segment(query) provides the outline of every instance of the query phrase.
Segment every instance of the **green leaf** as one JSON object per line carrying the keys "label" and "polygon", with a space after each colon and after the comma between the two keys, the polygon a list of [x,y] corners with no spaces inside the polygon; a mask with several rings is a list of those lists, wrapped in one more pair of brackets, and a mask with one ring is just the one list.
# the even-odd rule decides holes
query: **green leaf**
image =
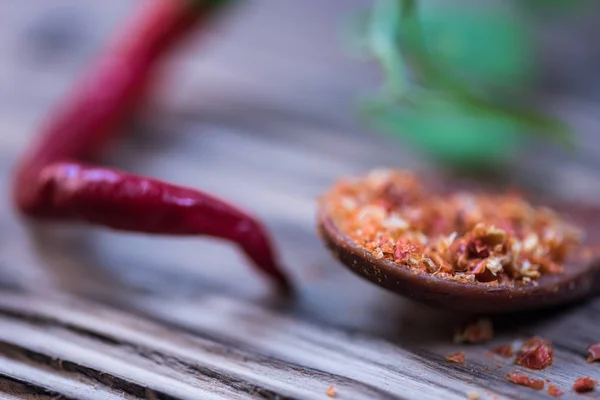
{"label": "green leaf", "polygon": [[543,138],[552,140],[569,148],[574,148],[575,142],[570,127],[565,123],[557,118],[537,112],[533,110],[524,109],[508,108],[490,103],[481,103],[480,101],[479,105],[482,109],[486,109],[497,114],[501,117],[506,118],[510,118],[522,125],[524,134],[539,136]]}
{"label": "green leaf", "polygon": [[[535,72],[534,51],[531,35],[526,25],[513,13],[504,8],[458,7],[445,1],[378,0],[373,6],[363,28],[369,50],[382,66],[386,84],[378,100],[367,104],[364,110],[369,121],[373,126],[432,157],[439,162],[456,166],[490,166],[509,161],[529,136],[537,135],[573,147],[573,139],[568,127],[557,119],[524,107],[520,101]],[[409,76],[416,72],[418,80],[410,80]]]}
{"label": "green leaf", "polygon": [[399,97],[405,89],[407,72],[400,52],[397,47],[397,38],[399,31],[401,13],[401,2],[396,0],[378,0],[373,4],[368,33],[368,40],[371,52],[377,58],[381,65],[385,75],[386,88],[391,93]]}
{"label": "green leaf", "polygon": [[508,88],[512,90],[529,84],[535,71],[534,55],[535,50],[532,35],[526,24],[513,12],[504,7],[477,6],[457,7],[454,3],[446,1],[421,1],[414,21],[404,25],[402,33],[402,47],[406,46],[411,49],[411,55],[421,60],[426,59],[436,71],[465,85],[472,89],[483,86]]}
{"label": "green leaf", "polygon": [[511,107],[463,92],[450,93],[455,102],[462,104],[466,111],[494,114],[501,118],[511,119],[522,126],[523,134],[530,135],[534,135],[546,138],[571,148],[574,147],[574,139],[571,131],[568,125],[555,117],[543,114],[531,109]]}
{"label": "green leaf", "polygon": [[475,112],[451,100],[433,96],[423,96],[419,99],[411,97],[411,105],[375,102],[366,105],[366,114],[373,126],[415,148],[438,162],[455,166],[464,166],[493,165],[510,161],[523,141],[520,124],[511,118],[500,118],[495,114],[484,111]]}

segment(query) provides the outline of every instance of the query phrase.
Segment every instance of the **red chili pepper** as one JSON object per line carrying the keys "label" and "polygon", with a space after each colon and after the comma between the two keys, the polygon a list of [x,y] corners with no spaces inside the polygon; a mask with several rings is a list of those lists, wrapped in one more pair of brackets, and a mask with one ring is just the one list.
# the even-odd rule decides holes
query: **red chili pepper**
{"label": "red chili pepper", "polygon": [[18,164],[13,185],[13,201],[22,214],[38,219],[55,219],[85,222],[122,230],[158,234],[195,235],[204,234],[236,242],[257,267],[282,286],[288,287],[288,281],[275,259],[273,248],[265,230],[256,219],[244,212],[216,198],[193,189],[175,186],[158,180],[126,173],[119,170],[84,164],[80,162],[97,153],[141,101],[162,57],[190,31],[227,0],[146,0],[138,14],[117,37],[117,41],[104,52],[99,60],[60,107],[45,124],[40,135]]}

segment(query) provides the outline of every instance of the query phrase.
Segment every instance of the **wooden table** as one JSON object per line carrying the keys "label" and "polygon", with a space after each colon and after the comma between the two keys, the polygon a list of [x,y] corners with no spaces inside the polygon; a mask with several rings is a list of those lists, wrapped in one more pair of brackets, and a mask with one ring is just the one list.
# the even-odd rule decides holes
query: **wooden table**
{"label": "wooden table", "polygon": [[[252,1],[226,18],[203,44],[192,40],[173,60],[173,71],[158,90],[166,95],[155,97],[105,161],[110,164],[212,191],[257,213],[274,233],[285,264],[299,289],[296,299],[280,299],[231,246],[211,239],[150,237],[83,227],[29,224],[14,217],[7,200],[10,168],[55,100],[64,92],[135,2],[131,1],[30,0],[0,2],[0,180],[0,288],[0,398],[105,399],[117,398],[180,399],[296,398],[327,399],[326,390],[333,384],[339,399],[465,399],[468,392],[479,392],[483,398],[546,399],[548,394],[509,384],[504,376],[514,368],[508,361],[496,362],[486,356],[491,347],[537,334],[554,341],[556,364],[542,372],[531,372],[530,376],[547,378],[567,392],[564,398],[598,398],[598,392],[582,397],[570,393],[574,378],[587,375],[600,379],[600,366],[585,363],[586,345],[600,341],[600,302],[540,314],[495,318],[496,337],[490,344],[469,346],[452,344],[452,330],[459,317],[417,305],[386,292],[344,270],[325,251],[315,233],[315,198],[339,176],[381,165],[414,168],[424,167],[411,153],[367,130],[357,120],[353,107],[379,79],[373,66],[348,58],[338,44],[339,17],[365,1],[277,0]],[[533,183],[550,195],[595,199],[600,193],[596,160],[600,145],[592,139],[598,127],[595,105],[553,98],[547,105],[567,115],[581,133],[588,161],[584,164],[543,147],[514,180]],[[462,366],[445,363],[444,355],[465,349],[468,361]]]}

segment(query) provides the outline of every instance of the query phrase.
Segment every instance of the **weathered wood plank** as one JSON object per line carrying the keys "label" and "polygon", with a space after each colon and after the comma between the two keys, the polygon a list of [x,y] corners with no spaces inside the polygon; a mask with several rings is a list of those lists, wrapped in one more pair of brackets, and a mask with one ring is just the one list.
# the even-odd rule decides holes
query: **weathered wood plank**
{"label": "weathered wood plank", "polygon": [[[72,400],[73,398],[67,397],[60,393],[51,391],[51,390],[39,386],[29,380],[23,381],[7,376],[0,375],[0,399],[7,400],[12,400],[17,399],[21,400],[25,399],[30,400],[53,400],[57,399]],[[38,371],[33,371],[36,376]]]}
{"label": "weathered wood plank", "polygon": [[[544,372],[528,372],[533,376],[549,379],[562,387],[569,387],[575,377],[590,374],[590,365],[585,362],[585,344],[593,341],[600,333],[595,323],[598,303],[581,310],[531,322],[521,321],[509,323],[497,321],[502,330],[497,340],[482,346],[467,346],[467,363],[463,368],[444,363],[443,358],[448,353],[464,349],[465,345],[450,345],[450,332],[442,326],[436,330],[437,321],[415,321],[409,329],[419,328],[419,332],[435,331],[433,337],[383,339],[355,332],[351,334],[332,327],[315,325],[252,305],[240,304],[227,297],[210,296],[202,302],[192,301],[169,302],[164,300],[140,299],[144,313],[194,335],[176,333],[128,314],[83,303],[36,300],[31,298],[1,296],[0,313],[4,326],[11,326],[11,319],[28,321],[38,326],[47,326],[44,335],[50,335],[53,343],[60,339],[66,339],[66,346],[82,345],[109,355],[113,351],[105,347],[107,343],[130,348],[127,364],[136,365],[135,355],[152,354],[152,360],[165,360],[171,357],[178,361],[162,362],[172,368],[191,362],[198,368],[214,368],[213,376],[222,370],[224,376],[235,377],[242,373],[244,381],[259,387],[255,379],[263,379],[273,384],[282,368],[292,384],[306,387],[296,374],[308,367],[310,382],[324,388],[333,383],[345,398],[362,398],[360,387],[355,382],[362,382],[373,390],[369,398],[384,398],[418,392],[425,398],[463,398],[467,391],[486,391],[509,398],[538,398],[527,389],[506,385],[505,374],[515,368],[509,363],[490,360],[486,353],[494,346],[542,332],[555,343],[555,366]],[[263,360],[276,371],[256,370],[249,376],[243,373],[246,367],[253,369],[252,362],[257,352],[276,359]],[[243,360],[244,366],[227,367],[234,359]],[[565,339],[564,331],[572,328],[579,333]],[[313,398],[310,394],[294,393],[299,398]],[[0,333],[0,340],[6,340],[6,333]],[[27,348],[36,350],[36,345],[28,344]],[[296,366],[287,366],[275,358]],[[200,309],[205,310],[201,315],[196,312]],[[211,350],[205,354],[207,344]],[[320,382],[319,374],[326,378]],[[226,360],[219,359],[226,353]]]}
{"label": "weathered wood plank", "polygon": [[[161,83],[158,94],[104,160],[117,166],[211,191],[233,200],[261,216],[271,228],[298,289],[295,299],[278,298],[230,245],[204,238],[162,238],[56,225],[33,227],[15,217],[8,203],[10,168],[51,106],[100,47],[106,37],[135,2],[112,0],[97,2],[29,0],[27,8],[0,1],[0,114],[3,124],[0,147],[0,398],[241,398],[276,398],[325,399],[328,386],[334,385],[340,399],[464,399],[468,391],[478,391],[486,398],[548,398],[546,394],[508,384],[504,376],[514,367],[506,362],[499,367],[485,356],[490,347],[537,333],[554,340],[557,362],[546,371],[529,375],[550,379],[567,391],[575,377],[598,372],[584,361],[586,345],[600,340],[598,301],[567,310],[497,319],[498,337],[484,346],[451,345],[452,328],[458,317],[410,303],[353,276],[328,255],[314,233],[315,198],[339,176],[382,165],[415,168],[428,167],[416,154],[367,130],[357,120],[354,106],[378,78],[373,66],[350,60],[340,48],[335,34],[341,14],[366,1],[323,2],[319,0],[252,1],[226,18],[206,43],[193,40],[173,59],[173,73]],[[544,148],[536,149],[536,157],[515,168],[514,182],[537,186],[550,195],[598,200],[597,160],[600,149],[595,141],[597,105],[590,101],[556,98],[547,99],[548,106],[568,116],[577,127],[587,162]],[[443,361],[445,354],[465,349],[468,364],[456,367]]]}
{"label": "weathered wood plank", "polygon": [[[511,323],[499,317],[497,324],[501,333],[490,343],[479,346],[451,345],[451,320],[436,317],[430,313],[420,313],[407,307],[402,310],[390,309],[390,323],[400,314],[396,332],[388,332],[388,341],[357,332],[350,334],[334,329],[331,325],[317,326],[248,304],[241,304],[230,298],[212,296],[195,302],[188,299],[175,303],[141,301],[146,313],[196,332],[210,333],[235,345],[256,350],[304,365],[326,365],[328,371],[345,374],[356,379],[363,379],[394,391],[410,387],[404,380],[427,382],[433,381],[463,393],[470,390],[490,390],[511,397],[527,396],[534,399],[534,394],[506,385],[505,375],[516,367],[507,362],[499,363],[489,359],[490,348],[509,342],[517,342],[529,336],[541,334],[554,342],[557,348],[555,353],[556,361],[552,369],[534,375],[569,388],[574,377],[592,373],[596,370],[584,361],[587,344],[595,342],[600,335],[600,327],[596,324],[599,302],[595,302],[587,307],[531,321],[532,315],[526,315]],[[445,355],[461,350],[467,350],[467,366],[458,368],[443,362]],[[214,312],[192,317],[191,309],[199,307],[199,304],[207,304],[206,308]],[[262,336],[249,338],[240,332],[260,332]],[[235,322],[240,329],[227,330],[228,321]],[[572,329],[576,334],[564,335]],[[415,387],[415,392],[423,390],[423,387]],[[263,327],[277,327],[277,329],[267,329]]]}
{"label": "weathered wood plank", "polygon": [[[0,383],[0,387],[3,392],[21,396],[30,395],[42,395],[51,398],[59,398],[73,399],[78,398],[103,399],[133,398],[124,392],[119,392],[94,385],[89,382],[81,381],[49,371],[45,363],[43,368],[37,368],[31,365],[28,358],[32,356],[29,350],[12,348],[4,344],[0,344],[0,351],[9,358],[4,356],[0,358]],[[26,361],[21,362],[9,357],[14,357]],[[49,361],[49,365],[55,360],[53,359]],[[37,361],[41,358],[38,354]]]}
{"label": "weathered wood plank", "polygon": [[98,383],[141,397],[140,390],[146,385],[161,396],[169,395],[175,398],[278,398],[320,398],[329,385],[334,384],[350,398],[397,398],[367,384],[361,384],[351,379],[267,358],[231,348],[205,339],[193,338],[142,320],[137,317],[77,301],[50,302],[44,299],[0,296],[0,318],[4,327],[0,335],[0,352],[14,357],[15,353],[25,355],[29,348],[28,358],[37,360],[40,365],[50,364],[45,358],[56,361],[54,367],[67,372],[81,375]]}

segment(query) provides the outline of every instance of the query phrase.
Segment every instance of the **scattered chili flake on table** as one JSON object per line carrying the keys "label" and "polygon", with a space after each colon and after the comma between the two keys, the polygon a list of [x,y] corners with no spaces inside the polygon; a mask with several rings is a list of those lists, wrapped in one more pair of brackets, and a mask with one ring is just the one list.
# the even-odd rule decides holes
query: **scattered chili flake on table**
{"label": "scattered chili flake on table", "polygon": [[555,397],[561,397],[564,393],[561,389],[554,385],[550,385],[548,388],[547,392],[550,396]]}
{"label": "scattered chili flake on table", "polygon": [[334,398],[336,397],[336,393],[334,385],[332,385],[327,389],[326,393],[328,397]]}
{"label": "scattered chili flake on table", "polygon": [[470,400],[478,400],[481,398],[481,394],[478,392],[471,391],[473,392],[467,392],[467,399]]}
{"label": "scattered chili flake on table", "polygon": [[545,384],[543,380],[536,379],[532,379],[524,375],[517,373],[511,373],[507,374],[507,378],[508,378],[510,382],[520,385],[524,386],[529,387],[535,390],[542,390]]}
{"label": "scattered chili flake on table", "polygon": [[586,392],[593,391],[598,382],[597,381],[592,379],[588,376],[589,377],[585,377],[577,378],[575,381],[573,386],[573,390],[578,393],[582,393]]}
{"label": "scattered chili flake on table", "polygon": [[580,249],[583,231],[564,222],[557,213],[546,207],[534,207],[518,194],[511,193],[493,194],[481,194],[469,191],[457,191],[445,194],[430,193],[417,175],[409,171],[375,170],[363,177],[342,179],[321,199],[338,228],[359,246],[371,253],[377,259],[384,259],[415,271],[461,282],[477,282],[487,285],[533,285],[542,275],[559,274],[563,271],[563,264],[574,248]]}
{"label": "scattered chili flake on table", "polygon": [[588,352],[589,354],[587,360],[588,363],[591,363],[595,361],[599,361],[600,359],[600,343],[595,343],[597,344],[593,344],[588,347]]}
{"label": "scattered chili flake on table", "polygon": [[553,351],[551,342],[540,337],[535,336],[526,341],[523,345],[515,360],[515,364],[532,369],[543,369],[552,364],[553,358]]}
{"label": "scattered chili flake on table", "polygon": [[512,357],[514,354],[514,352],[512,344],[505,344],[507,345],[502,345],[492,349],[492,353],[500,356],[506,358]]}
{"label": "scattered chili flake on table", "polygon": [[465,352],[458,352],[456,353],[451,354],[445,357],[448,362],[450,362],[458,364],[464,364],[465,360]]}
{"label": "scattered chili flake on table", "polygon": [[471,343],[481,343],[493,339],[493,327],[492,322],[488,319],[483,319],[483,318],[461,326],[455,331],[454,338],[454,343],[462,343],[466,342]]}

